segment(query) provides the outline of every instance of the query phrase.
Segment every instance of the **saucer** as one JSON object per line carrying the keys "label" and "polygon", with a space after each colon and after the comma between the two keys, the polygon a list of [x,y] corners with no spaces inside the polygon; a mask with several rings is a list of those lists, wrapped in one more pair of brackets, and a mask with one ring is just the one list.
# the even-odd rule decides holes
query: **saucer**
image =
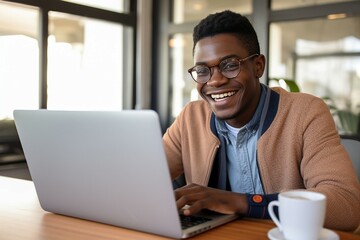
{"label": "saucer", "polygon": [[[320,236],[319,240],[338,240],[340,239],[338,235],[333,231],[325,228],[323,228],[320,233]],[[270,239],[271,240],[286,240],[283,235],[278,228],[273,228],[268,232],[268,236]]]}

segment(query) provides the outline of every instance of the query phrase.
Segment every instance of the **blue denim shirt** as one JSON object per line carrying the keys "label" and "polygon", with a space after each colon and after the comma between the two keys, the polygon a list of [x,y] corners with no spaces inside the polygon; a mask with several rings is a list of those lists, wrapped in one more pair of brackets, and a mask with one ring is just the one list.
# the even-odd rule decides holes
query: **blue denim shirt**
{"label": "blue denim shirt", "polygon": [[216,126],[218,133],[224,137],[226,141],[227,167],[227,172],[231,189],[231,191],[235,192],[253,194],[264,194],[257,164],[256,147],[257,141],[260,133],[259,128],[261,116],[267,93],[265,85],[262,85],[260,100],[254,116],[246,125],[241,128],[235,128],[229,125],[224,121],[217,119],[215,119]]}

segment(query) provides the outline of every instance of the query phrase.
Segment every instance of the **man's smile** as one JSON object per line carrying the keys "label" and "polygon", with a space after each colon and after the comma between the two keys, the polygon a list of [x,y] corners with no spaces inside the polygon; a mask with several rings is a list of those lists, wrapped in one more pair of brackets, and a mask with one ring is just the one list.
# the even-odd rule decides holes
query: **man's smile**
{"label": "man's smile", "polygon": [[220,101],[226,98],[233,96],[236,92],[237,91],[228,91],[230,92],[226,92],[218,94],[212,94],[210,95],[213,100],[216,101]]}

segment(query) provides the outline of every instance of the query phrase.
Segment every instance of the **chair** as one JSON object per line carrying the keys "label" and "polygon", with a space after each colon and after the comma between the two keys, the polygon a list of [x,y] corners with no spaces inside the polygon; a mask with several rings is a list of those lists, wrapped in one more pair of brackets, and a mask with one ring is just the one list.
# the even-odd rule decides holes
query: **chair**
{"label": "chair", "polygon": [[[359,180],[360,180],[360,136],[356,137],[357,136],[351,136],[341,135],[341,142],[348,152],[351,159],[357,175]],[[359,227],[353,232],[356,234],[360,235],[360,224]]]}
{"label": "chair", "polygon": [[347,151],[352,161],[354,168],[359,180],[360,180],[360,137],[350,136],[341,135],[341,142]]}

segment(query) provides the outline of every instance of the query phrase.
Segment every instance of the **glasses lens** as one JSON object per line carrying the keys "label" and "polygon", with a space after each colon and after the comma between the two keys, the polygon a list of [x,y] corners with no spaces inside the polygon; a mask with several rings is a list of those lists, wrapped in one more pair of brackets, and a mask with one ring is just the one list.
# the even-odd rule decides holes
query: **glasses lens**
{"label": "glasses lens", "polygon": [[191,74],[194,80],[201,83],[205,82],[209,79],[210,75],[210,69],[206,66],[198,65],[200,66],[195,66],[191,72]]}
{"label": "glasses lens", "polygon": [[240,64],[239,60],[238,60],[234,58],[230,59],[227,59],[222,62],[219,64],[220,70],[223,75],[224,76],[228,78],[233,78],[237,76],[239,74],[240,70]]}

